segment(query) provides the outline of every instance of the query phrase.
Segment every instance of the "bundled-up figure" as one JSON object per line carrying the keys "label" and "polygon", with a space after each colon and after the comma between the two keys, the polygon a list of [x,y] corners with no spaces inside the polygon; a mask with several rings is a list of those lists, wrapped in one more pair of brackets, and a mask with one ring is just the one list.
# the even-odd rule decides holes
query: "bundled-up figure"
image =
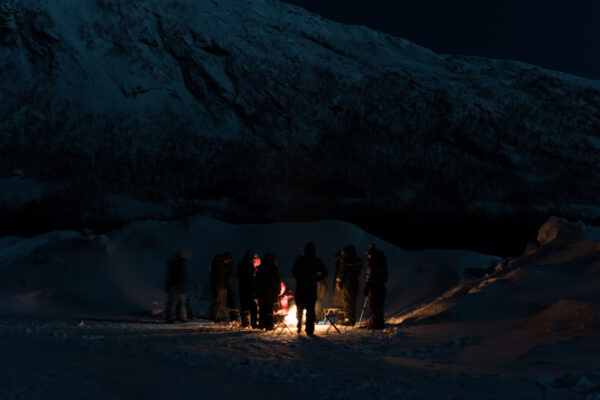
{"label": "bundled-up figure", "polygon": [[350,245],[341,250],[337,265],[336,288],[340,294],[341,306],[346,315],[343,325],[354,326],[356,317],[356,303],[358,291],[358,282],[363,266],[362,260],[357,256],[355,247]]}
{"label": "bundled-up figure", "polygon": [[274,321],[273,313],[275,305],[278,300],[281,286],[280,276],[277,261],[273,253],[268,253],[263,256],[262,262],[256,273],[256,285],[259,307],[259,329],[272,330]]}
{"label": "bundled-up figure", "polygon": [[176,317],[181,322],[187,321],[186,303],[185,302],[184,295],[186,291],[186,276],[185,265],[189,255],[183,251],[178,253],[167,262],[167,274],[165,284],[165,290],[167,294],[166,319],[167,323],[173,323]]}
{"label": "bundled-up figure", "polygon": [[306,310],[306,324],[305,329],[307,334],[312,335],[314,331],[315,317],[315,307],[317,296],[317,282],[323,279],[327,276],[327,272],[322,260],[316,256],[316,251],[314,243],[310,242],[305,246],[302,254],[296,258],[293,268],[293,275],[296,280],[296,289],[295,298],[297,307],[298,333],[301,333],[302,329],[303,311]]}
{"label": "bundled-up figure", "polygon": [[224,320],[227,311],[228,295],[228,290],[230,287],[233,280],[232,259],[232,254],[228,252],[224,252],[216,255],[211,265],[211,276],[213,295],[213,300],[212,313],[211,317],[213,321],[220,322]]}
{"label": "bundled-up figure", "polygon": [[386,292],[386,285],[388,278],[388,273],[387,264],[385,256],[381,251],[377,250],[375,244],[370,244],[369,250],[366,253],[368,257],[368,262],[365,277],[366,281],[365,294],[369,301],[369,305],[371,312],[370,318],[367,322],[367,327],[371,329],[383,329],[385,325],[384,318],[384,304]]}
{"label": "bundled-up figure", "polygon": [[244,256],[238,263],[237,268],[238,285],[240,301],[242,326],[245,327],[251,326],[253,328],[258,328],[257,311],[257,306],[255,301],[256,295],[255,273],[261,262],[258,255],[250,250],[247,250]]}

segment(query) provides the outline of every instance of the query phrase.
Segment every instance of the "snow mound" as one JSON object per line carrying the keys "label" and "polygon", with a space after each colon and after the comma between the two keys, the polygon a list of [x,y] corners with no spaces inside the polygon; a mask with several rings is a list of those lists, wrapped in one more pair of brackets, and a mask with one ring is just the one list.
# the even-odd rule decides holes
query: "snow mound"
{"label": "snow mound", "polygon": [[[185,249],[193,255],[188,264],[188,293],[198,314],[205,314],[210,303],[209,266],[215,254],[226,250],[232,252],[236,262],[248,248],[261,254],[272,251],[277,256],[282,280],[293,289],[295,284],[291,272],[292,263],[307,241],[316,242],[317,253],[324,261],[329,272],[328,282],[329,296],[325,304],[331,304],[331,291],[335,269],[335,253],[349,244],[354,244],[360,253],[373,242],[386,254],[390,271],[386,309],[389,315],[431,300],[454,285],[459,279],[458,272],[466,266],[489,264],[494,257],[467,251],[449,250],[405,251],[376,237],[349,223],[338,221],[326,221],[307,223],[283,223],[263,225],[235,225],[199,216],[169,222],[150,220],[134,222],[105,235],[95,235],[90,232],[58,232],[28,239],[12,238],[0,239],[0,258],[3,262],[4,277],[0,289],[6,300],[1,303],[2,311],[68,313],[93,312],[123,314],[129,312],[142,312],[159,314],[164,306],[165,295],[163,291],[166,260],[180,249]],[[362,295],[358,300],[357,308],[362,304]],[[365,284],[361,277],[361,287]]]}
{"label": "snow mound", "polygon": [[[552,327],[554,319],[558,325],[561,317],[568,323],[567,314],[577,315],[585,321],[593,322],[596,314],[593,307],[600,306],[600,244],[591,242],[583,233],[590,230],[581,223],[575,223],[552,217],[539,230],[538,239],[540,246],[533,252],[510,259],[493,267],[485,268],[477,279],[467,279],[450,288],[434,300],[411,311],[396,315],[389,321],[398,324],[410,321],[412,323],[434,319],[448,321],[478,321],[527,318],[539,322],[546,317]],[[537,322],[524,322],[525,326],[534,326]],[[543,323],[540,328],[543,332],[547,324]],[[545,308],[544,314],[535,314]]]}
{"label": "snow mound", "polygon": [[11,259],[26,254],[30,254],[35,250],[51,243],[56,243],[73,238],[79,237],[80,233],[65,231],[59,231],[24,239],[16,237],[6,237],[0,238],[0,262],[4,265]]}

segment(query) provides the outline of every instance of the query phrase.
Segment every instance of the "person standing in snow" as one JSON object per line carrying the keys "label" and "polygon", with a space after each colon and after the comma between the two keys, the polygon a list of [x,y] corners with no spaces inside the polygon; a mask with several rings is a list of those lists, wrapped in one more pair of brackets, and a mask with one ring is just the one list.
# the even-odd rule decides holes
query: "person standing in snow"
{"label": "person standing in snow", "polygon": [[263,329],[268,331],[273,330],[274,319],[273,314],[274,308],[279,296],[281,285],[280,275],[277,261],[273,253],[268,253],[263,256],[262,262],[256,273],[256,285],[259,307],[259,329]]}
{"label": "person standing in snow", "polygon": [[296,282],[296,289],[295,298],[297,307],[298,333],[301,333],[302,329],[303,312],[306,310],[306,321],[305,330],[307,334],[311,335],[314,333],[315,315],[315,307],[317,296],[317,282],[323,279],[327,276],[327,271],[322,260],[316,256],[316,249],[314,243],[310,242],[304,247],[303,253],[299,256],[295,260],[292,272]]}
{"label": "person standing in snow", "polygon": [[228,290],[231,286],[233,278],[232,263],[232,256],[230,252],[224,252],[216,255],[211,265],[211,277],[213,294],[212,319],[215,322],[222,322],[227,311],[228,295]]}
{"label": "person standing in snow", "polygon": [[255,301],[256,295],[255,273],[261,262],[258,255],[250,250],[247,250],[244,256],[238,263],[237,268],[238,287],[239,291],[242,326],[245,327],[251,326],[253,328],[258,328],[257,311],[257,306]]}
{"label": "person standing in snow", "polygon": [[340,257],[338,263],[338,272],[336,278],[336,286],[340,293],[342,308],[346,316],[343,325],[354,326],[356,317],[356,303],[358,291],[359,279],[363,266],[362,260],[357,256],[355,246],[348,244],[340,253]]}
{"label": "person standing in snow", "polygon": [[365,295],[368,299],[371,313],[369,320],[367,322],[367,328],[372,329],[383,329],[385,325],[384,316],[384,304],[386,293],[386,284],[389,276],[388,272],[386,259],[384,253],[376,249],[375,244],[370,244],[368,251],[366,253],[368,257],[368,262],[365,277],[366,280]]}
{"label": "person standing in snow", "polygon": [[186,291],[186,276],[185,265],[189,255],[184,251],[179,252],[167,262],[167,274],[165,284],[165,290],[167,294],[166,319],[166,323],[174,323],[175,317],[181,322],[187,321],[188,316],[186,312],[186,308],[184,294]]}

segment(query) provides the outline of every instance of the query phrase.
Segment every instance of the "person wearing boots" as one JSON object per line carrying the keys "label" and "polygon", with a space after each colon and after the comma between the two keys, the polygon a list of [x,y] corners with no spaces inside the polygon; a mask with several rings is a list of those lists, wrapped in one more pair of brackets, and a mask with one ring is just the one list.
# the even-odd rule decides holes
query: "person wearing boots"
{"label": "person wearing boots", "polygon": [[258,255],[250,250],[247,250],[244,256],[238,263],[237,268],[238,285],[240,301],[242,327],[247,327],[258,328],[257,307],[255,300],[256,294],[255,271],[260,265],[260,259]]}
{"label": "person wearing boots", "polygon": [[276,258],[273,253],[268,253],[263,256],[262,262],[256,273],[256,284],[259,307],[259,329],[269,330],[273,330],[274,320],[273,313],[276,301],[277,302],[281,287],[280,275]]}
{"label": "person wearing boots", "polygon": [[365,294],[368,298],[371,315],[367,323],[367,328],[372,329],[383,329],[385,325],[384,316],[384,304],[386,293],[386,285],[388,278],[388,272],[386,259],[384,253],[376,249],[375,244],[371,244],[367,252],[368,260],[365,277],[366,281]]}
{"label": "person wearing boots", "polygon": [[297,307],[298,333],[301,333],[302,329],[303,312],[306,310],[306,319],[305,330],[308,335],[314,334],[315,314],[315,307],[317,296],[317,282],[323,279],[327,276],[327,271],[322,260],[316,256],[316,249],[314,243],[310,242],[305,246],[301,255],[296,258],[293,267],[293,275],[296,280],[296,289],[295,298]]}
{"label": "person wearing boots", "polygon": [[228,289],[230,288],[233,275],[231,267],[232,265],[232,255],[228,252],[224,252],[216,255],[211,265],[211,275],[213,295],[212,318],[213,321],[218,323],[224,321],[226,316],[228,299]]}
{"label": "person wearing boots", "polygon": [[181,322],[187,321],[188,317],[186,310],[184,295],[186,291],[186,275],[185,266],[186,262],[189,258],[189,254],[183,251],[181,251],[167,261],[167,274],[165,284],[165,290],[167,294],[166,319],[166,323],[173,323],[176,317]]}

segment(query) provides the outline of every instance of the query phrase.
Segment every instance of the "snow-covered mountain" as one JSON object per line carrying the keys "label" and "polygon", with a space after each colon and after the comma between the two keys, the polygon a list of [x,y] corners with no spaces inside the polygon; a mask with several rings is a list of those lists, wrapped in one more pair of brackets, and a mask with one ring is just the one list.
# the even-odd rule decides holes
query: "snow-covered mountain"
{"label": "snow-covered mountain", "polygon": [[[235,222],[260,222],[293,219],[338,218],[375,226],[398,219],[461,215],[503,216],[536,212],[597,219],[597,195],[600,191],[600,83],[569,76],[520,63],[480,58],[439,55],[406,41],[359,26],[347,26],[328,21],[299,8],[272,0],[131,1],[119,0],[4,0],[0,5],[0,160],[5,218],[21,221],[27,215],[36,221],[52,219],[47,226],[98,220],[132,218],[131,212],[123,211],[123,198],[138,215],[143,202],[171,205],[170,212],[154,206],[146,215],[202,213]],[[28,182],[32,188],[26,191],[15,180]]]}

